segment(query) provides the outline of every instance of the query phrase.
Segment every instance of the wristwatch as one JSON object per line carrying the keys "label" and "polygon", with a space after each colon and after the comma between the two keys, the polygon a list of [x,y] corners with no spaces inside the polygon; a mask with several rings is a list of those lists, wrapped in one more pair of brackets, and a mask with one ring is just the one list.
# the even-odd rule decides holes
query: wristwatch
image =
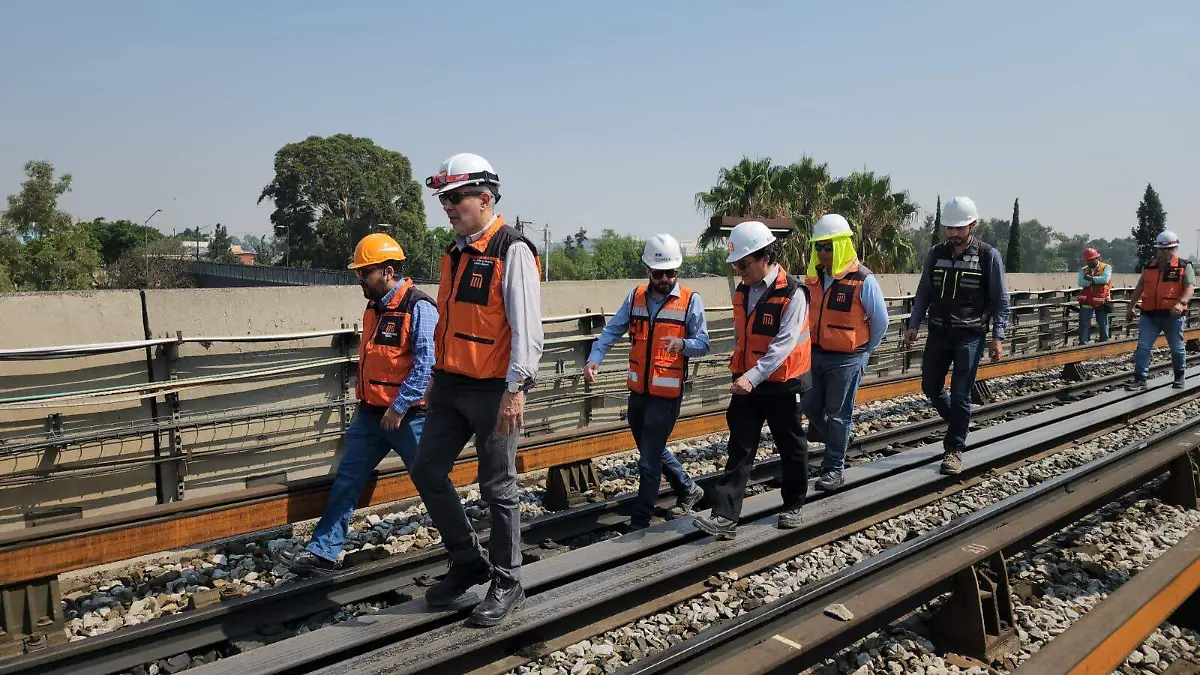
{"label": "wristwatch", "polygon": [[507,382],[507,393],[514,394],[522,390],[522,383],[518,382]]}

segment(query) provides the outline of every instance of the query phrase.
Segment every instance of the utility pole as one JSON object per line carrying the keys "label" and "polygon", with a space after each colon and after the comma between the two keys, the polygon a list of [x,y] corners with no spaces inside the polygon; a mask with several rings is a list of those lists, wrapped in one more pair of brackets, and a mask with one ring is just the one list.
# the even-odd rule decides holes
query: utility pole
{"label": "utility pole", "polygon": [[162,211],[161,209],[156,209],[144,222],[144,245],[143,252],[145,267],[145,285],[148,287],[150,280],[150,267],[148,247],[148,224],[153,217]]}
{"label": "utility pole", "polygon": [[1197,238],[1196,249],[1196,254],[1194,260],[1200,261],[1200,227],[1196,231]]}
{"label": "utility pole", "polygon": [[548,224],[543,228],[544,240],[544,250],[545,262],[543,266],[544,270],[544,281],[547,282],[549,281],[550,244],[551,240],[550,228]]}

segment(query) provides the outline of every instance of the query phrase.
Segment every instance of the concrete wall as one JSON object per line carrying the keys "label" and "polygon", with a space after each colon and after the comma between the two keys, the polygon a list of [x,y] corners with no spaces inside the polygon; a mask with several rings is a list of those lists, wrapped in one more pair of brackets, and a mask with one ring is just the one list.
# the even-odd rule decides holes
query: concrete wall
{"label": "concrete wall", "polygon": [[[152,504],[157,500],[155,471],[144,463],[154,456],[156,434],[161,453],[169,451],[169,434],[146,428],[153,419],[149,400],[133,397],[40,404],[21,403],[20,397],[148,382],[145,349],[79,358],[29,361],[0,361],[0,531],[24,527],[26,514],[73,506],[88,515]],[[206,420],[232,412],[253,414],[254,419],[182,429],[178,437],[188,455],[185,495],[189,497],[240,489],[251,479],[291,480],[330,472],[335,467],[342,429],[348,417],[341,403],[351,379],[346,365],[333,364],[247,379],[238,376],[254,369],[294,366],[351,354],[335,337],[325,337],[271,342],[187,342],[176,353],[155,351],[155,379],[214,377],[214,384],[180,391],[178,413],[183,419]],[[365,302],[357,286],[290,287],[152,290],[145,293],[145,314],[152,337],[199,337],[256,336],[358,327]],[[599,325],[576,317],[546,324],[547,345],[527,418],[527,434],[549,433],[586,424],[617,421],[623,416],[625,343],[619,343],[605,362],[600,384],[585,388],[578,375]],[[0,295],[0,349],[138,340],[145,338],[142,301],[137,291],[102,291],[86,293],[29,293]],[[727,385],[726,359],[732,340],[731,314],[727,309],[733,280],[713,277],[685,281],[702,294],[708,307],[714,356],[695,361],[685,408],[721,402]],[[542,297],[543,315],[550,318],[616,310],[636,280],[544,283]],[[119,439],[66,444],[57,448],[15,452],[20,443],[46,438],[51,419],[58,419],[67,434],[101,428],[120,432]],[[1075,276],[1069,275],[1009,275],[1012,290],[1069,289]],[[887,296],[908,295],[916,285],[917,275],[891,275],[880,278]],[[105,470],[73,475],[38,471],[77,462],[107,461]],[[900,355],[883,357],[875,371],[899,372]],[[171,415],[168,399],[157,396],[160,419]],[[1132,285],[1135,275],[1118,275],[1114,285]],[[305,406],[305,411],[281,413],[282,407]],[[436,286],[422,289],[435,296]]]}

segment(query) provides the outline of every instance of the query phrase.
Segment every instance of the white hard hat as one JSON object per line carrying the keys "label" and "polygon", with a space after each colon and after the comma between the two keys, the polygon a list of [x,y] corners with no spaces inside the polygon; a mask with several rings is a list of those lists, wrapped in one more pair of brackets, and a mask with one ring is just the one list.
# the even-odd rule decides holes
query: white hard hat
{"label": "white hard hat", "polygon": [[831,213],[821,217],[814,226],[812,235],[810,241],[820,241],[833,238],[839,235],[845,235],[852,234],[851,226],[843,216]]}
{"label": "white hard hat", "polygon": [[978,220],[978,211],[973,201],[969,197],[960,196],[949,199],[942,209],[942,226],[947,227],[961,227],[966,226]]}
{"label": "white hard hat", "polygon": [[1157,235],[1154,247],[1157,248],[1173,248],[1179,245],[1178,237],[1173,231],[1164,231]]}
{"label": "white hard hat", "polygon": [[746,221],[735,226],[732,230],[729,237],[729,254],[726,259],[726,263],[732,263],[745,257],[773,243],[776,239],[764,223],[757,221]]}
{"label": "white hard hat", "polygon": [[680,246],[676,239],[669,234],[656,234],[649,238],[646,242],[641,260],[652,270],[672,270],[677,269],[682,265],[683,257]]}
{"label": "white hard hat", "polygon": [[481,156],[471,153],[458,153],[445,160],[436,174],[427,178],[426,183],[427,187],[435,190],[434,196],[466,186],[480,184],[491,184],[498,187],[500,183],[498,176],[488,161]]}

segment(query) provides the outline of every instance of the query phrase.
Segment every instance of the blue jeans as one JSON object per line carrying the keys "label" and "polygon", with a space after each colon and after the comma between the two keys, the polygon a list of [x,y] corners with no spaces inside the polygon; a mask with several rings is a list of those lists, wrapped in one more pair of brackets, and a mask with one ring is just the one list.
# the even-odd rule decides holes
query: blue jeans
{"label": "blue jeans", "polygon": [[383,430],[380,424],[383,415],[360,407],[345,434],[345,451],[330,491],[329,501],[306,549],[313,554],[331,561],[336,561],[342,549],[351,518],[364,488],[378,465],[391,450],[395,450],[408,468],[412,467],[425,421],[425,412],[410,409],[396,430]]}
{"label": "blue jeans", "polygon": [[[986,340],[986,334],[932,329],[928,334],[922,360],[922,389],[944,421],[948,421],[948,431],[943,444],[947,450],[962,450],[965,446],[971,416],[971,393]],[[944,386],[945,378],[952,365],[953,369],[949,393]]]}
{"label": "blue jeans", "polygon": [[1185,343],[1183,337],[1184,318],[1170,316],[1170,314],[1150,316],[1143,312],[1139,321],[1138,343],[1134,356],[1134,379],[1146,379],[1149,371],[1151,351],[1154,343],[1160,334],[1164,334],[1171,352],[1173,370],[1177,376],[1185,372]]}
{"label": "blue jeans", "polygon": [[1090,341],[1091,321],[1094,313],[1099,331],[1099,342],[1106,342],[1110,336],[1110,322],[1111,306],[1106,304],[1095,308],[1081,305],[1079,309],[1079,317],[1078,336],[1080,344],[1086,344]]}
{"label": "blue jeans", "polygon": [[638,465],[640,482],[631,520],[631,526],[648,525],[659,493],[660,482],[664,474],[668,482],[678,495],[684,495],[692,490],[696,484],[686,475],[680,461],[665,447],[679,415],[682,398],[668,399],[631,392],[628,398],[627,420],[640,453]]}
{"label": "blue jeans", "polygon": [[821,468],[822,473],[843,471],[846,452],[851,434],[852,418],[856,393],[870,354],[846,354],[820,351],[814,348],[811,357],[812,387],[804,393],[803,413],[825,440],[825,448]]}

